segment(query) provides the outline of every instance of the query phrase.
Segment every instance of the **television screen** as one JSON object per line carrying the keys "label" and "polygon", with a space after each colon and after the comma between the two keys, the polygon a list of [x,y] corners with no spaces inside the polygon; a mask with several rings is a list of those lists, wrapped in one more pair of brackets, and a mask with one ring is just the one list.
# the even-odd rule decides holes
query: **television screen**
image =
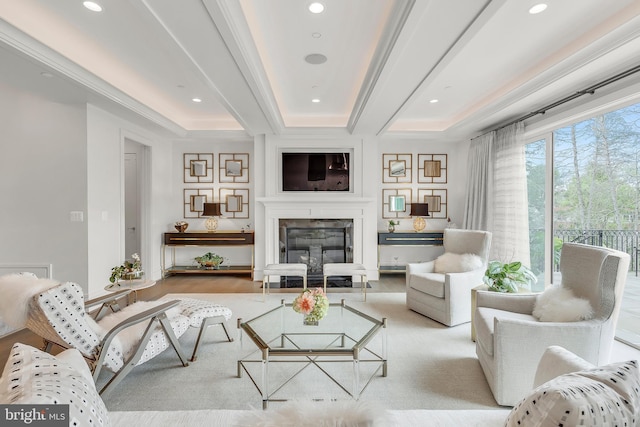
{"label": "television screen", "polygon": [[350,153],[302,153],[292,152],[290,153],[282,153],[282,191],[349,191]]}

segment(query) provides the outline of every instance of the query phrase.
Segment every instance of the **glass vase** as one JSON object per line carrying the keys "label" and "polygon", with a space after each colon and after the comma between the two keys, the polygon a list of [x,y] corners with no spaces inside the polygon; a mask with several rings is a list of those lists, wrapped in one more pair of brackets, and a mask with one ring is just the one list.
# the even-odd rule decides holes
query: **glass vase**
{"label": "glass vase", "polygon": [[313,317],[314,316],[305,315],[303,319],[303,325],[310,326],[318,326],[319,324],[319,320]]}

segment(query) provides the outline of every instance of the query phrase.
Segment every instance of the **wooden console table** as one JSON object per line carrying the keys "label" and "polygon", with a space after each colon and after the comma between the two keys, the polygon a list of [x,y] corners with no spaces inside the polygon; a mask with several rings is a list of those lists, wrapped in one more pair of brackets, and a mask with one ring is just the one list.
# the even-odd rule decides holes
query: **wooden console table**
{"label": "wooden console table", "polygon": [[[192,232],[170,232],[164,233],[162,248],[162,273],[163,277],[172,274],[182,274],[186,273],[193,274],[250,274],[253,280],[254,260],[254,231],[226,231],[214,232],[194,231]],[[175,258],[175,252],[177,247],[195,247],[193,246],[208,247],[230,247],[245,246],[250,248],[251,252],[251,265],[226,265],[222,264],[219,269],[205,269],[195,265],[176,265]],[[166,249],[171,248],[171,266],[166,267]]]}
{"label": "wooden console table", "polygon": [[443,231],[428,231],[426,232],[396,232],[392,233],[386,232],[378,232],[378,268],[380,273],[404,273],[406,269],[405,265],[380,265],[380,246],[443,246]]}

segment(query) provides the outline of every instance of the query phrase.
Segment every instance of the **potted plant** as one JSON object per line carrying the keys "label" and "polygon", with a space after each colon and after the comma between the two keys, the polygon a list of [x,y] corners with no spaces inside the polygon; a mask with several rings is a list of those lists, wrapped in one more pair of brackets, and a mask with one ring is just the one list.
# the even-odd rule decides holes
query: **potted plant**
{"label": "potted plant", "polygon": [[116,283],[121,279],[130,280],[137,279],[141,278],[144,274],[142,269],[140,256],[135,252],[132,256],[133,262],[126,260],[122,265],[113,267],[111,275],[109,279],[111,283]]}
{"label": "potted plant", "polygon": [[392,233],[395,231],[395,226],[398,225],[399,225],[399,221],[389,220],[388,225],[388,230],[391,234]]}
{"label": "potted plant", "polygon": [[483,283],[488,286],[488,290],[497,292],[508,293],[516,293],[522,290],[531,290],[531,285],[537,282],[537,278],[531,270],[520,262],[503,263],[499,261],[490,261],[485,272],[483,279]]}
{"label": "potted plant", "polygon": [[194,258],[194,260],[200,264],[202,268],[209,269],[218,269],[222,263],[224,259],[222,256],[215,254],[211,252],[208,252],[203,255]]}

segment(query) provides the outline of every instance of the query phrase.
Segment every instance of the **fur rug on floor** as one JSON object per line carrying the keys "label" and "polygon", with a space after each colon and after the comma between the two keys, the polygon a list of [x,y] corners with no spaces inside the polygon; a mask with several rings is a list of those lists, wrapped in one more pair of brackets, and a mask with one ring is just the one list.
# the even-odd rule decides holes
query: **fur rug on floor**
{"label": "fur rug on floor", "polygon": [[269,411],[253,411],[240,418],[239,425],[243,425],[255,427],[384,427],[390,425],[385,411],[381,411],[379,407],[363,402],[293,402],[287,403],[275,410]]}

